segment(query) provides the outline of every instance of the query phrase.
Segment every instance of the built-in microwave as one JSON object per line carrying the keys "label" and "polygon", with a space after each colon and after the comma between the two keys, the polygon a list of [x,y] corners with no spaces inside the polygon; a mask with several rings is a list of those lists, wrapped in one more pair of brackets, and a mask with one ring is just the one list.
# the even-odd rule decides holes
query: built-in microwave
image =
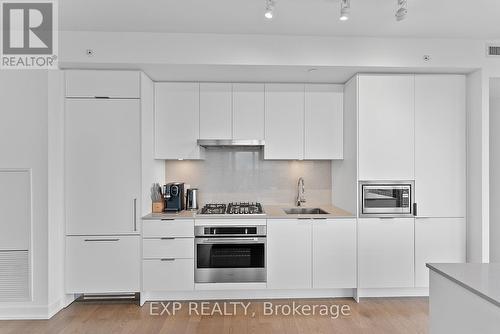
{"label": "built-in microwave", "polygon": [[413,205],[414,195],[414,181],[361,181],[359,187],[359,217],[405,217],[414,215]]}

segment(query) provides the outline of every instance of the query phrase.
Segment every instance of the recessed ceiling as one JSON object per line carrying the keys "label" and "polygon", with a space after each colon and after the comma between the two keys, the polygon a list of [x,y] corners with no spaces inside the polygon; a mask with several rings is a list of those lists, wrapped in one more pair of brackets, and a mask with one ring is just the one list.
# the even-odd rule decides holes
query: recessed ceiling
{"label": "recessed ceiling", "polygon": [[192,33],[255,34],[351,36],[406,37],[500,39],[500,0],[408,0],[408,17],[400,22],[396,22],[394,15],[397,0],[351,0],[351,17],[349,21],[339,22],[339,0],[277,0],[274,20],[264,19],[265,0],[82,0],[60,0],[60,30],[95,31],[159,32]]}

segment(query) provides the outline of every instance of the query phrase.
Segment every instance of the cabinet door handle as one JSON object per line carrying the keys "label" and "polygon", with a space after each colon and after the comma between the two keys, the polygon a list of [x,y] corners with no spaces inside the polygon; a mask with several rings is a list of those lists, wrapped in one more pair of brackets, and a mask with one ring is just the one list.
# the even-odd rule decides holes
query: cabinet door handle
{"label": "cabinet door handle", "polygon": [[162,258],[161,261],[175,261],[175,258]]}
{"label": "cabinet door handle", "polygon": [[83,241],[88,242],[116,242],[120,240],[121,239],[115,238],[117,239],[86,239]]}
{"label": "cabinet door handle", "polygon": [[135,197],[133,200],[133,219],[134,227],[134,231],[137,231],[137,200]]}
{"label": "cabinet door handle", "polygon": [[160,220],[165,221],[172,221],[176,219],[172,218],[163,218]]}
{"label": "cabinet door handle", "polygon": [[173,240],[176,238],[174,237],[162,237],[159,239],[164,240]]}

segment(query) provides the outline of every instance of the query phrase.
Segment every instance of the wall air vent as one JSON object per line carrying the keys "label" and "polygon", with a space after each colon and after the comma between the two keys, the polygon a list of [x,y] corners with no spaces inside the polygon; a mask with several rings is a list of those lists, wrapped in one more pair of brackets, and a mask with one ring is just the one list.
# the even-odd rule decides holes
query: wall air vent
{"label": "wall air vent", "polygon": [[488,45],[487,48],[487,55],[490,56],[500,56],[500,46],[498,45]]}

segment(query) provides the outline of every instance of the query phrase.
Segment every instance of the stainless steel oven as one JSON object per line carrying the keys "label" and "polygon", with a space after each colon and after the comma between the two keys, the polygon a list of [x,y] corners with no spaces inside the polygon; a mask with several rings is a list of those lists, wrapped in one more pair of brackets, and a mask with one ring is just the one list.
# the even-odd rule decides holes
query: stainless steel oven
{"label": "stainless steel oven", "polygon": [[195,283],[230,283],[253,282],[266,282],[266,225],[258,225],[254,226],[195,226]]}
{"label": "stainless steel oven", "polygon": [[359,213],[360,217],[402,217],[414,215],[413,201],[414,197],[414,181],[362,181],[360,184],[359,195],[360,199],[359,204]]}

